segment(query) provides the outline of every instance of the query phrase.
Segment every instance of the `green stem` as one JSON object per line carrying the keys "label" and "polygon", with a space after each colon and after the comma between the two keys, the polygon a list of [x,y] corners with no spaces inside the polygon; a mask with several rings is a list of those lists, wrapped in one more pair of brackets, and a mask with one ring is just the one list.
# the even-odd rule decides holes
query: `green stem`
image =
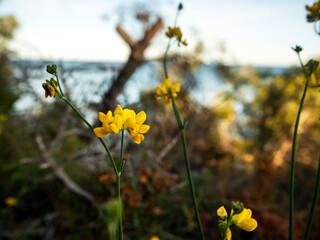
{"label": "green stem", "polygon": [[319,189],[320,181],[320,156],[319,159],[317,173],[316,180],[313,197],[312,203],[308,219],[307,225],[304,236],[304,240],[307,240],[309,236],[310,231],[312,222],[313,220],[315,207],[317,202]]}
{"label": "green stem", "polygon": [[122,130],[121,133],[121,143],[120,158],[120,169],[119,167],[120,171],[122,171],[121,169],[123,166],[123,150],[124,142],[123,144],[124,140],[124,130]]}
{"label": "green stem", "polygon": [[[293,240],[293,228],[294,208],[294,180],[295,164],[296,146],[297,136],[300,118],[308,86],[310,78],[310,77],[307,73],[304,67],[301,59],[299,54],[298,52],[298,57],[302,68],[306,78],[306,82],[299,108],[297,115],[294,129],[292,147],[291,158],[291,162],[290,183],[290,193],[289,214],[289,240]],[[309,72],[312,72],[313,68],[312,70]]]}
{"label": "green stem", "polygon": [[187,146],[185,135],[185,130],[182,124],[180,114],[171,93],[169,91],[172,102],[172,104],[178,124],[180,129],[183,146],[183,150],[185,158],[185,163],[187,171],[188,180],[192,198],[194,210],[195,211],[196,219],[201,238],[203,240],[205,239],[203,231],[200,217],[197,203],[193,179],[192,176],[190,164],[188,155]]}
{"label": "green stem", "polygon": [[117,194],[118,202],[119,220],[119,224],[118,222],[119,228],[119,239],[123,239],[122,219],[122,209],[121,192],[121,184],[120,186],[121,175],[124,165],[123,155],[124,143],[124,130],[122,130],[121,133],[121,143],[120,156],[120,160],[119,171],[117,175]]}
{"label": "green stem", "polygon": [[169,51],[171,42],[171,38],[170,38],[165,52],[163,60],[163,64],[165,76],[165,78],[168,78],[167,66],[166,62],[167,64],[167,55]]}
{"label": "green stem", "polygon": [[234,214],[233,212],[228,219],[227,222],[226,226],[224,230],[224,231],[221,236],[221,240],[224,240],[225,239],[227,230],[230,224],[230,220],[231,221]]}
{"label": "green stem", "polygon": [[120,181],[121,173],[120,171],[117,175],[117,192],[118,204],[119,218],[118,222],[119,228],[118,226],[119,232],[119,239],[122,240],[123,240],[123,236],[122,223],[122,207],[121,196],[120,189],[121,191],[120,185]]}
{"label": "green stem", "polygon": [[[72,104],[69,100],[64,97],[65,96],[61,94],[60,97],[73,109],[76,113],[86,124],[89,128],[93,131],[94,128],[92,126],[83,116]],[[115,161],[110,151],[105,143],[102,138],[98,138],[100,142],[101,142],[105,149],[110,159],[115,173],[118,174],[118,171],[116,166]]]}
{"label": "green stem", "polygon": [[56,77],[58,84],[59,89],[62,96],[64,97],[64,94],[60,85],[58,74],[57,73],[53,75],[56,76]]}

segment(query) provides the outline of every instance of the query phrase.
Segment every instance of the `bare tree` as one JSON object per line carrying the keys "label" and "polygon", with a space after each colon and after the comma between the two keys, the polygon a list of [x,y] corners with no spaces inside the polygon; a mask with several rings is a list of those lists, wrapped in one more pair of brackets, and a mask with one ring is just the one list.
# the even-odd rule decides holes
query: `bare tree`
{"label": "bare tree", "polygon": [[[144,52],[149,45],[152,39],[153,39],[157,32],[161,30],[163,26],[163,22],[161,18],[158,19],[153,25],[149,27],[149,24],[145,25],[147,26],[144,32],[144,36],[141,40],[137,41],[132,40],[132,39],[122,27],[119,23],[116,28],[116,29],[125,42],[130,46],[131,52],[127,61],[127,62],[121,70],[109,89],[104,95],[100,104],[99,111],[105,112],[106,111],[114,108],[116,99],[118,95],[122,92],[126,83],[130,77],[139,66],[143,64],[144,60]],[[148,18],[149,17],[144,16],[143,19],[138,13],[137,18],[140,20],[148,23]]]}

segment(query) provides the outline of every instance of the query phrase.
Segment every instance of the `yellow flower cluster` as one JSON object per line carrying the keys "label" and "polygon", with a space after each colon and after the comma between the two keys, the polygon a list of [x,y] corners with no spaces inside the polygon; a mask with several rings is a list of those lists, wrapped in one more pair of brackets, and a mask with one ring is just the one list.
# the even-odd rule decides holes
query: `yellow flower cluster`
{"label": "yellow flower cluster", "polygon": [[51,80],[46,80],[46,83],[43,83],[42,86],[45,91],[45,98],[49,97],[47,96],[54,97],[55,97],[57,91],[58,92],[59,92],[57,88],[57,81],[55,81],[52,77]]}
{"label": "yellow flower cluster", "polygon": [[158,86],[156,89],[156,94],[161,97],[162,97],[167,101],[165,102],[170,103],[171,101],[170,94],[170,90],[173,98],[177,97],[177,93],[180,92],[180,85],[181,84],[177,83],[173,85],[171,79],[168,78],[164,80],[161,86]]}
{"label": "yellow flower cluster", "polygon": [[187,40],[183,40],[182,42],[182,33],[179,27],[173,27],[175,28],[168,27],[168,31],[166,32],[166,36],[169,38],[176,37],[176,38],[178,42],[178,45],[179,47],[181,42],[184,46],[187,46],[188,45],[186,41]]}
{"label": "yellow flower cluster", "polygon": [[310,22],[314,22],[320,19],[320,1],[314,2],[312,6],[305,5],[307,6],[305,6],[307,11],[309,12],[307,16],[307,21]]}
{"label": "yellow flower cluster", "polygon": [[[239,227],[239,228],[249,232],[252,231],[257,228],[258,224],[256,220],[252,217],[251,219],[252,213],[251,209],[242,208],[244,209],[239,213],[234,214],[234,210],[231,210],[231,220],[227,221],[228,215],[226,210],[223,205],[217,210],[217,215],[225,222],[221,222],[224,223],[229,222],[224,240],[231,240],[232,235],[231,231],[229,227],[230,225],[234,224]],[[222,226],[226,226],[223,223]]]}
{"label": "yellow flower cluster", "polygon": [[143,134],[147,133],[150,127],[143,124],[146,119],[146,112],[142,111],[136,114],[134,110],[127,109],[123,109],[119,104],[114,112],[114,117],[111,111],[106,114],[99,112],[99,120],[103,123],[103,127],[94,128],[94,132],[97,137],[101,138],[111,133],[117,134],[121,131],[127,130],[130,134],[131,137],[135,143],[139,144],[145,139]]}
{"label": "yellow flower cluster", "polygon": [[157,236],[153,236],[148,240],[159,240],[161,239]]}
{"label": "yellow flower cluster", "polygon": [[18,202],[16,198],[12,197],[7,197],[5,200],[6,205],[9,206],[13,206],[17,205]]}

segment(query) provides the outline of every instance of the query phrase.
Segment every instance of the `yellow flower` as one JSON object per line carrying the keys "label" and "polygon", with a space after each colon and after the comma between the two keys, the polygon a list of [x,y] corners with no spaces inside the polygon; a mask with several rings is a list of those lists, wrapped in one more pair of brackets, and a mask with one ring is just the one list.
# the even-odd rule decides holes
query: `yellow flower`
{"label": "yellow flower", "polygon": [[229,227],[228,227],[226,232],[226,236],[225,236],[224,240],[231,240],[232,236],[232,233]]}
{"label": "yellow flower", "polygon": [[156,89],[156,94],[161,97],[162,97],[167,101],[165,102],[169,103],[171,102],[170,93],[169,95],[169,90],[171,90],[172,97],[177,97],[177,93],[180,92],[180,85],[181,84],[177,83],[173,85],[172,84],[171,79],[168,78],[164,80],[161,86],[158,86]]}
{"label": "yellow flower", "polygon": [[112,133],[112,131],[109,124],[112,123],[113,119],[112,112],[110,111],[109,110],[107,114],[100,112],[99,111],[99,116],[98,114],[99,120],[103,123],[103,127],[100,127],[96,128],[93,130],[96,136],[100,138],[104,137],[105,136],[110,133]]}
{"label": "yellow flower", "polygon": [[226,209],[222,206],[217,210],[217,214],[222,220],[219,221],[219,226],[221,233],[222,235],[227,227],[226,234],[224,240],[231,240],[232,234],[232,233],[229,227],[233,224],[244,230],[249,232],[252,231],[257,228],[258,224],[256,220],[252,218],[251,219],[252,213],[253,212],[249,209],[243,208],[243,204],[242,206],[243,210],[240,213],[234,214],[234,210],[232,208],[230,217],[228,219],[228,215]]}
{"label": "yellow flower", "polygon": [[16,198],[11,197],[7,197],[5,200],[5,203],[9,206],[13,206],[17,205],[18,202]]}
{"label": "yellow flower", "polygon": [[314,3],[313,4],[311,7],[307,5],[305,6],[306,10],[310,13],[307,16],[308,23],[309,22],[314,22],[320,19],[320,1],[318,1]]}
{"label": "yellow flower", "polygon": [[173,27],[175,28],[168,27],[168,31],[166,32],[166,36],[169,38],[176,37],[176,40],[178,41],[178,45],[179,47],[181,42],[184,46],[187,46],[188,45],[186,41],[187,40],[182,41],[182,33],[180,29],[180,27]]}
{"label": "yellow flower", "polygon": [[46,83],[43,83],[42,86],[44,88],[45,92],[45,98],[49,97],[47,96],[54,97],[56,96],[56,91],[57,93],[59,92],[57,88],[57,83],[52,77],[51,80],[46,80]]}
{"label": "yellow flower", "polygon": [[224,206],[221,206],[217,211],[217,215],[222,219],[226,219],[228,216],[226,209],[225,210]]}
{"label": "yellow flower", "polygon": [[135,143],[140,144],[144,139],[143,134],[147,133],[150,127],[143,124],[146,119],[146,115],[144,111],[142,111],[137,114],[133,110],[127,109],[123,109],[119,104],[114,112],[114,117],[112,116],[112,112],[110,111],[106,114],[99,112],[99,120],[103,123],[103,127],[95,128],[94,132],[97,137],[103,137],[110,133],[114,133],[117,134],[121,131],[127,130],[130,134],[131,137]]}
{"label": "yellow flower", "polygon": [[251,209],[248,209],[244,208],[242,212],[238,214],[234,214],[233,217],[235,224],[235,225],[244,230],[249,232],[252,231],[257,228],[258,224],[256,220],[253,218],[251,218],[252,214],[252,213]]}
{"label": "yellow flower", "polygon": [[157,236],[152,236],[152,238],[151,236],[149,240],[159,240],[161,239]]}

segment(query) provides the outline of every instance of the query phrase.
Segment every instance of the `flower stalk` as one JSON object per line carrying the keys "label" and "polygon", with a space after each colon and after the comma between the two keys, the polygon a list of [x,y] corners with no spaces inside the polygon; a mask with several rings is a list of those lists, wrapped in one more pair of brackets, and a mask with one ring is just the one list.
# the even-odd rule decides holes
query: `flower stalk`
{"label": "flower stalk", "polygon": [[[311,75],[319,63],[315,61],[311,60],[304,66],[300,56],[300,52],[302,51],[302,47],[296,46],[297,47],[292,49],[297,53],[301,67],[305,76],[306,80],[305,86],[304,89],[300,103],[296,119],[294,129],[292,145],[291,160],[290,182],[290,186],[289,219],[289,240],[293,240],[293,230],[294,210],[294,180],[295,166],[296,150],[296,146],[298,130],[300,120],[300,116],[302,111],[305,98]],[[307,72],[306,66],[310,70]]]}
{"label": "flower stalk", "polygon": [[320,158],[319,156],[318,165],[316,180],[313,196],[313,198],[311,206],[309,215],[305,232],[304,236],[304,240],[307,240],[309,236],[310,231],[312,222],[313,220],[315,208],[318,198],[319,189],[320,181]]}
{"label": "flower stalk", "polygon": [[197,203],[196,198],[195,189],[193,180],[191,170],[186,141],[185,134],[185,129],[187,122],[185,118],[184,123],[182,123],[180,114],[177,106],[174,99],[177,95],[180,90],[180,85],[178,84],[172,85],[171,80],[169,77],[167,67],[167,57],[171,44],[173,38],[176,38],[179,47],[181,42],[185,46],[187,46],[186,40],[182,41],[182,33],[179,27],[176,27],[178,16],[183,7],[180,2],[178,9],[173,28],[169,27],[166,35],[169,39],[163,59],[163,65],[165,77],[164,83],[159,87],[157,87],[156,92],[158,95],[164,97],[167,103],[171,102],[177,122],[181,135],[182,142],[186,168],[187,172],[189,186],[196,218],[197,224],[200,234],[202,240],[205,239],[200,217]]}
{"label": "flower stalk", "polygon": [[[104,147],[111,161],[114,172],[117,178],[117,205],[118,217],[117,222],[118,225],[119,239],[123,240],[122,216],[123,210],[122,211],[121,190],[121,174],[125,165],[125,160],[123,159],[124,143],[124,130],[128,131],[132,139],[135,143],[139,144],[145,139],[143,134],[147,133],[150,127],[144,124],[146,118],[146,114],[143,110],[136,115],[135,110],[123,109],[119,104],[115,110],[114,114],[110,111],[106,114],[99,112],[99,119],[103,125],[102,127],[94,128],[79,111],[65,96],[60,85],[59,78],[56,65],[47,65],[47,72],[56,77],[56,80],[52,78],[41,85],[45,91],[45,97],[54,97],[57,95],[68,104],[98,138],[101,143]],[[117,167],[116,163],[109,149],[102,138],[107,135],[113,133],[117,134],[121,131],[121,144],[119,166]],[[115,238],[115,232],[111,232],[112,238]],[[98,209],[100,214],[103,214],[100,208]],[[104,221],[106,220],[104,216],[102,216]]]}
{"label": "flower stalk", "polygon": [[185,125],[183,125],[181,119],[179,111],[175,103],[174,96],[173,98],[172,94],[170,90],[170,96],[172,103],[172,104],[179,128],[180,130],[183,147],[183,149],[185,160],[186,169],[187,171],[188,181],[191,193],[193,205],[196,217],[196,219],[201,238],[203,240],[205,239],[200,217],[197,203],[196,198],[195,189],[191,171],[190,163],[187,149],[187,145],[185,135]]}

